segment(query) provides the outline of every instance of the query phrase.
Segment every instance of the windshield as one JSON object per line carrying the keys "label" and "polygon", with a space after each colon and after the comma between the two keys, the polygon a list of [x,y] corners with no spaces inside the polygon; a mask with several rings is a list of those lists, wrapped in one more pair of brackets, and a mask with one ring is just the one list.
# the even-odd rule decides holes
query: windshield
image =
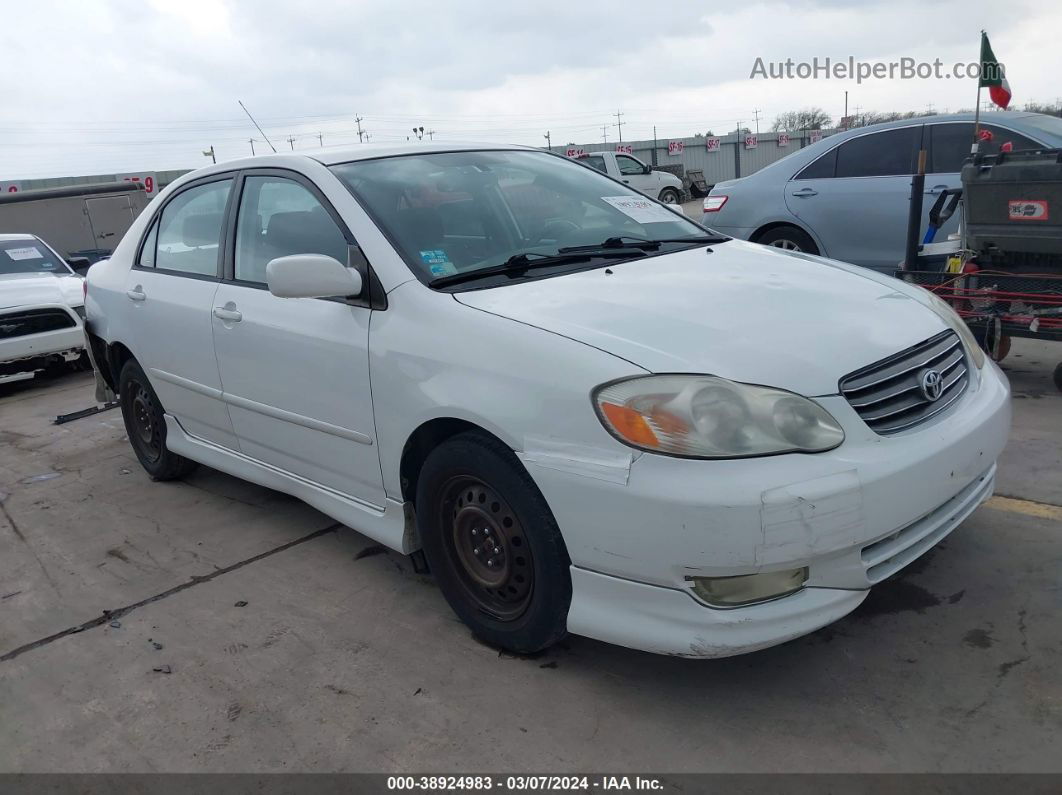
{"label": "windshield", "polygon": [[67,276],[72,272],[67,265],[46,246],[34,237],[10,240],[0,240],[0,274],[27,273],[54,273]]}
{"label": "windshield", "polygon": [[611,238],[673,239],[702,237],[706,230],[662,205],[579,164],[547,153],[530,151],[472,151],[403,156],[359,161],[331,167],[384,230],[412,269],[427,281],[500,265],[521,254],[550,255],[571,246],[596,246]]}

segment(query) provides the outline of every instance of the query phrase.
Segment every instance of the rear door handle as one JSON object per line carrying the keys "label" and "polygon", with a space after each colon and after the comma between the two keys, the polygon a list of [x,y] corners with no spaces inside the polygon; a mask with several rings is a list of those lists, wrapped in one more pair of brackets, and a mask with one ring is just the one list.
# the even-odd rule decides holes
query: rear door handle
{"label": "rear door handle", "polygon": [[242,313],[236,310],[235,305],[230,303],[223,307],[214,307],[213,312],[214,316],[223,321],[228,322],[240,322],[242,319]]}
{"label": "rear door handle", "polygon": [[811,188],[803,188],[803,189],[793,192],[793,197],[809,197],[817,195],[818,192]]}
{"label": "rear door handle", "polygon": [[125,291],[128,298],[134,301],[143,301],[146,299],[146,295],[140,285],[138,285],[132,289]]}

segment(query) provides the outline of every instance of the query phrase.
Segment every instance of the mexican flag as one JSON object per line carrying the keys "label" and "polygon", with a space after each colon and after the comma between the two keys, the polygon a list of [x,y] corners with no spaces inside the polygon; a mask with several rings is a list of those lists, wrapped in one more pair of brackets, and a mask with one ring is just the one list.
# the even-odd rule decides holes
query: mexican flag
{"label": "mexican flag", "polygon": [[982,30],[981,48],[980,52],[981,72],[979,87],[987,87],[992,101],[1001,108],[1006,109],[1010,103],[1012,95],[1010,87],[1004,73],[1004,68],[997,60],[991,48],[987,35]]}

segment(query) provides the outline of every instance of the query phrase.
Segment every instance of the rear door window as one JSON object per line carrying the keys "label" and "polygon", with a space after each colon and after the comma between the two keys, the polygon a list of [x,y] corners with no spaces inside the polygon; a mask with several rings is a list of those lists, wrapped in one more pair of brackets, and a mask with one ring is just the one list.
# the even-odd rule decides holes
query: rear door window
{"label": "rear door window", "polygon": [[810,179],[829,179],[834,177],[837,157],[837,149],[835,148],[811,163],[796,175],[795,179],[801,180]]}
{"label": "rear door window", "polygon": [[887,130],[857,137],[840,145],[837,151],[836,178],[908,175],[913,174],[921,136],[921,125],[897,129]]}
{"label": "rear door window", "polygon": [[227,203],[232,184],[231,178],[192,187],[178,194],[164,207],[159,222],[155,268],[182,273],[209,276],[218,276],[221,232]]}
{"label": "rear door window", "polygon": [[582,159],[585,164],[602,172],[606,172],[606,165],[603,156],[596,156],[592,155]]}

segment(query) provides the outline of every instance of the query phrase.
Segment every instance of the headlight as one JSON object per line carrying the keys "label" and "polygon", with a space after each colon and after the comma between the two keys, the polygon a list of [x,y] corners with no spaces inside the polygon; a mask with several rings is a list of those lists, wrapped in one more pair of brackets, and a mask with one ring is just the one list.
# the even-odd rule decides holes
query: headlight
{"label": "headlight", "polygon": [[698,458],[725,458],[757,456],[791,452],[821,452],[838,446],[844,439],[843,430],[832,416],[815,402],[786,391],[735,382],[713,376],[685,375],[659,375],[633,378],[604,385],[595,390],[593,398],[598,415],[605,428],[623,443],[640,449],[675,456]]}
{"label": "headlight", "polygon": [[979,371],[985,363],[985,355],[966,323],[949,304],[930,291],[922,289],[929,300],[927,304],[947,325],[955,331],[963,342],[971,359]]}

